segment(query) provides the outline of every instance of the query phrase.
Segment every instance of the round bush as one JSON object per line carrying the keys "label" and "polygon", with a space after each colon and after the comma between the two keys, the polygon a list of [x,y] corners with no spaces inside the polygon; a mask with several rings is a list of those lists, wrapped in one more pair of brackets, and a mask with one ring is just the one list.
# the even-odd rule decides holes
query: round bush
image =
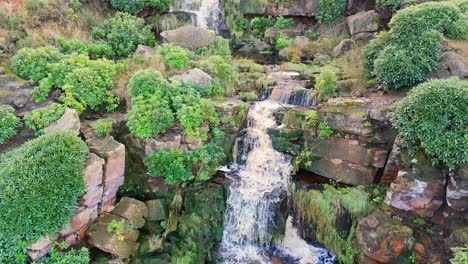
{"label": "round bush", "polygon": [[71,131],[67,131],[39,137],[22,145],[21,147],[6,153],[0,157],[0,216],[0,263],[24,263],[24,250],[28,244],[43,236],[56,233],[68,223],[78,205],[78,200],[84,192],[86,187],[82,177],[88,151],[86,144]]}
{"label": "round bush", "polygon": [[401,1],[402,0],[376,0],[376,5],[377,9],[385,9],[395,11],[400,7]]}
{"label": "round bush", "polygon": [[128,85],[129,92],[131,97],[136,97],[140,95],[145,96],[149,96],[155,93],[156,90],[161,90],[162,87],[169,87],[169,83],[167,81],[160,72],[150,68],[149,69],[141,70],[135,73],[131,78]]}
{"label": "round bush", "polygon": [[331,23],[335,18],[339,16],[345,11],[346,5],[346,0],[319,0],[319,4],[320,8],[318,13],[316,17],[321,22],[327,23]]}
{"label": "round bush", "polygon": [[468,113],[468,81],[459,80],[458,77],[444,80],[432,80],[421,84],[411,90],[406,98],[394,104],[392,108],[391,121],[394,127],[398,129],[402,144],[405,147],[414,155],[421,149],[432,158],[434,163],[441,162],[450,169],[454,169],[464,163],[468,162],[468,144],[467,139]]}
{"label": "round bush", "polygon": [[91,36],[94,40],[101,40],[106,42],[110,45],[117,56],[126,57],[131,53],[135,51],[138,45],[154,46],[155,38],[150,26],[146,25],[144,20],[126,13],[118,12],[115,16],[107,19],[99,26],[92,29]]}
{"label": "round bush", "polygon": [[11,138],[16,134],[21,123],[20,124],[20,119],[14,114],[16,110],[12,107],[8,105],[2,105],[4,106],[0,106],[0,145]]}
{"label": "round bush", "polygon": [[11,65],[12,70],[22,78],[29,79],[38,82],[46,77],[47,77],[49,71],[48,66],[51,63],[57,62],[61,59],[63,55],[55,48],[51,47],[43,47],[36,49],[28,48],[24,48],[18,51],[16,55],[12,58]]}
{"label": "round bush", "polygon": [[162,56],[168,71],[174,69],[182,69],[182,68],[191,58],[192,57],[190,51],[182,47],[176,46],[172,44],[167,44],[162,46],[157,49],[157,54],[161,55]]}

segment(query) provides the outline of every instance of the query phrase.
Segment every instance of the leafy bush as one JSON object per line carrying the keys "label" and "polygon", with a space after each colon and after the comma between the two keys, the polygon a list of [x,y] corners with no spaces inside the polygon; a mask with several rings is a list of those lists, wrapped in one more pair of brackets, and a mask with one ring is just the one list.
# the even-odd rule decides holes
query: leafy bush
{"label": "leafy bush", "polygon": [[306,116],[305,118],[309,126],[314,127],[318,124],[318,120],[319,120],[318,114],[316,110],[311,110]]}
{"label": "leafy bush", "polygon": [[225,60],[230,61],[232,60],[231,50],[229,46],[229,41],[220,36],[216,36],[213,43],[211,45],[208,50],[207,54],[210,55],[218,55],[224,58]]}
{"label": "leafy bush", "polygon": [[454,169],[460,165],[467,162],[468,143],[466,145],[466,133],[468,110],[466,106],[468,105],[468,82],[455,78],[444,80],[432,80],[421,84],[411,90],[406,98],[394,104],[392,108],[391,121],[394,127],[398,129],[401,140],[402,146],[407,147],[411,155],[416,155],[421,148],[431,157],[434,163],[442,162],[450,169]]}
{"label": "leafy bush", "polygon": [[317,12],[316,18],[321,22],[327,23],[331,23],[335,18],[339,16],[345,11],[346,5],[346,0],[319,0],[319,4],[320,8],[318,14]]}
{"label": "leafy bush", "polygon": [[60,252],[53,248],[50,250],[49,255],[39,260],[38,264],[86,264],[90,263],[89,250],[85,247],[84,247],[79,250],[71,249],[70,251],[66,252]]}
{"label": "leafy bush", "polygon": [[23,119],[26,127],[34,131],[37,136],[43,133],[43,129],[51,124],[55,121],[59,119],[64,113],[66,109],[65,105],[53,103],[45,107],[33,110],[31,114],[26,115]]}
{"label": "leafy bush", "polygon": [[131,97],[136,97],[140,95],[145,96],[149,96],[153,94],[158,90],[160,90],[164,87],[163,89],[169,89],[169,84],[159,71],[149,68],[150,69],[141,70],[135,73],[131,78],[128,85],[129,92]]}
{"label": "leafy bush", "polygon": [[36,82],[38,82],[47,76],[48,72],[48,65],[58,61],[62,58],[62,54],[55,48],[51,47],[44,47],[36,49],[28,48],[24,48],[18,51],[16,55],[12,59],[11,66],[12,70],[22,78],[30,79]]}
{"label": "leafy bush", "polygon": [[294,20],[290,18],[287,19],[282,16],[282,15],[278,17],[277,18],[275,22],[273,27],[274,27],[276,31],[281,30],[291,26],[294,25]]}
{"label": "leafy bush", "polygon": [[193,171],[194,166],[199,164],[198,179],[202,181],[208,180],[219,164],[219,162],[224,156],[222,148],[217,144],[212,142],[201,147],[201,149],[191,151],[184,153],[180,149],[162,150],[150,153],[145,159],[144,162],[148,169],[148,173],[152,176],[163,176],[168,184],[182,184],[184,185],[195,178]]}
{"label": "leafy bush", "polygon": [[157,8],[161,14],[169,10],[169,8],[172,2],[172,0],[110,0],[112,7],[122,11],[128,12],[134,14],[136,14],[142,11],[146,8]]}
{"label": "leafy bush", "polygon": [[93,124],[92,126],[95,132],[96,136],[101,137],[105,137],[109,135],[112,131],[112,127],[115,122],[115,119],[111,118],[101,118],[103,119],[96,120]]}
{"label": "leafy bush", "polygon": [[170,103],[167,99],[163,97],[161,91],[155,91],[154,94],[148,97],[138,96],[132,99],[132,107],[127,116],[127,125],[129,128],[131,133],[140,138],[150,138],[166,131],[166,130],[174,125],[174,115],[170,107]]}
{"label": "leafy bush", "polygon": [[336,94],[335,89],[336,77],[332,72],[327,69],[323,69],[320,73],[316,78],[316,83],[315,84],[313,93],[319,103],[320,102],[326,100],[331,97],[335,96]]}
{"label": "leafy bush", "polygon": [[265,34],[266,29],[273,26],[274,25],[274,21],[268,18],[262,17],[254,17],[250,22],[250,27],[253,29],[258,30],[258,36],[261,38],[263,38]]}
{"label": "leafy bush", "polygon": [[385,9],[395,11],[400,7],[401,1],[402,0],[376,0],[376,5],[377,9]]}
{"label": "leafy bush", "polygon": [[3,105],[1,106],[0,107],[0,145],[4,143],[4,142],[8,140],[16,134],[21,123],[20,124],[20,119],[14,114],[16,110],[12,107],[8,105]]}
{"label": "leafy bush", "polygon": [[328,125],[326,122],[320,122],[318,127],[319,131],[319,135],[320,139],[324,140],[327,139],[333,135],[333,131]]}
{"label": "leafy bush", "polygon": [[187,137],[192,138],[199,138],[204,141],[208,139],[208,131],[203,129],[210,125],[215,126],[219,125],[219,120],[217,114],[215,110],[214,103],[206,99],[196,98],[199,100],[194,100],[186,101],[177,111],[177,117],[181,126],[184,130]]}
{"label": "leafy bush", "polygon": [[280,50],[290,46],[294,44],[295,43],[295,39],[293,38],[288,38],[287,36],[281,35],[277,38],[276,42],[275,47],[277,50]]}
{"label": "leafy bush", "polygon": [[0,263],[25,263],[25,250],[28,244],[43,236],[56,233],[68,223],[78,205],[78,199],[84,192],[86,188],[83,178],[83,171],[88,153],[87,145],[71,131],[67,131],[39,137],[24,144],[18,148],[6,153],[0,157],[0,212],[1,216],[0,221]]}
{"label": "leafy bush", "polygon": [[238,32],[244,32],[248,30],[250,25],[250,24],[249,20],[242,16],[239,16],[235,23],[235,30]]}
{"label": "leafy bush", "polygon": [[91,35],[92,39],[99,40],[107,42],[115,53],[115,56],[126,57],[131,53],[135,51],[138,45],[142,45],[153,46],[155,39],[150,27],[146,25],[143,19],[131,15],[127,13],[118,12],[115,16],[107,19],[100,26],[93,28]]}
{"label": "leafy bush", "polygon": [[176,46],[172,44],[166,44],[158,48],[156,52],[163,57],[163,59],[168,70],[177,69],[182,69],[182,68],[191,58],[192,57],[190,51],[182,47]]}
{"label": "leafy bush", "polygon": [[80,113],[89,108],[95,111],[99,110],[100,107],[105,105],[108,111],[113,111],[118,105],[119,101],[111,92],[114,77],[117,72],[117,65],[112,61],[104,59],[92,60],[85,54],[80,54],[74,53],[66,56],[58,62],[49,65],[50,72],[47,78],[41,80],[40,85],[33,91],[32,96],[35,101],[42,101],[46,99],[52,87],[61,88],[64,92],[60,98],[65,106],[76,109]]}
{"label": "leafy bush", "polygon": [[455,247],[451,248],[451,250],[453,253],[453,258],[449,260],[451,264],[460,264],[467,263],[468,261],[468,245],[466,244],[465,243],[464,247]]}
{"label": "leafy bush", "polygon": [[67,40],[62,37],[57,37],[57,43],[61,52],[66,54],[70,54],[75,52],[82,54],[88,54],[95,58],[111,58],[115,55],[111,47],[107,43],[103,42],[94,42],[88,45],[78,40],[72,39],[74,40]]}
{"label": "leafy bush", "polygon": [[235,79],[234,74],[234,69],[232,65],[220,56],[211,56],[205,60],[200,61],[197,63],[197,67],[206,72],[219,81],[222,86],[224,87],[226,95],[231,95],[233,92]]}
{"label": "leafy bush", "polygon": [[258,96],[256,92],[255,91],[252,91],[248,92],[240,92],[239,95],[241,100],[244,101],[253,101],[258,100]]}
{"label": "leafy bush", "polygon": [[442,34],[446,34],[449,38],[466,39],[468,35],[468,28],[465,20],[458,6],[450,2],[429,2],[406,8],[400,11],[394,16],[389,24],[391,28],[389,32],[381,33],[378,38],[373,40],[364,50],[364,64],[369,73],[376,76],[383,82],[386,87],[398,88],[402,87],[411,86],[426,80],[429,72],[437,68],[439,60],[439,51],[443,38]]}

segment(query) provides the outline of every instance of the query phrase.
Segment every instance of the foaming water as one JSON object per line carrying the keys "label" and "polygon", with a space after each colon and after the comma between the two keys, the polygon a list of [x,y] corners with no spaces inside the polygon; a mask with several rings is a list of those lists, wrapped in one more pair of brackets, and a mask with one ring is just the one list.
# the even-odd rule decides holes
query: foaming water
{"label": "foaming water", "polygon": [[194,15],[194,20],[192,20],[192,25],[201,28],[213,30],[217,32],[219,24],[220,18],[220,9],[219,0],[175,0],[170,12],[182,12]]}
{"label": "foaming water", "polygon": [[329,254],[324,250],[310,246],[298,236],[297,231],[292,225],[290,218],[287,222],[285,235],[282,241],[273,241],[272,232],[275,228],[275,215],[280,204],[284,202],[287,196],[289,183],[289,177],[292,171],[291,158],[273,149],[268,130],[277,126],[273,113],[282,106],[274,101],[262,101],[253,105],[249,111],[249,117],[248,126],[242,142],[246,142],[251,145],[242,149],[249,149],[245,163],[238,172],[231,185],[225,215],[223,237],[220,249],[225,264],[271,263],[270,256],[273,247],[275,253],[292,260],[287,263],[307,264],[324,263],[319,261],[319,255]]}

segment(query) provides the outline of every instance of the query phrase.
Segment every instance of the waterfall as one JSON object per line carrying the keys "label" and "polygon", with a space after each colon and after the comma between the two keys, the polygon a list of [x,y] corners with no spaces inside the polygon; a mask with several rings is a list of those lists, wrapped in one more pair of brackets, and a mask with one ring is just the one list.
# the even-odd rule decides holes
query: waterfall
{"label": "waterfall", "polygon": [[[269,100],[255,103],[249,111],[248,125],[243,140],[237,141],[249,144],[241,148],[244,150],[249,149],[245,162],[236,173],[230,186],[230,191],[227,203],[225,215],[223,236],[220,251],[225,264],[272,263],[267,255],[268,251],[287,257],[289,263],[307,264],[318,263],[333,263],[333,256],[329,262],[324,262],[324,256],[330,256],[326,250],[310,246],[297,235],[297,230],[293,228],[290,218],[287,222],[275,221],[278,210],[287,198],[290,174],[292,170],[291,158],[273,149],[268,130],[277,127],[273,113],[282,106],[277,103]],[[283,231],[284,237],[283,241],[274,241],[272,231],[278,229]],[[277,227],[281,223],[286,226]]]}
{"label": "waterfall", "polygon": [[[186,14],[191,18],[185,21],[186,23],[190,21],[192,26],[208,29],[218,32],[218,28],[220,20],[220,15],[221,11],[220,9],[219,0],[175,0],[167,16],[175,17],[172,14]],[[179,22],[172,22],[172,25],[180,26],[182,24]],[[164,30],[174,29],[172,28],[164,28]],[[170,26],[168,23],[164,26]]]}

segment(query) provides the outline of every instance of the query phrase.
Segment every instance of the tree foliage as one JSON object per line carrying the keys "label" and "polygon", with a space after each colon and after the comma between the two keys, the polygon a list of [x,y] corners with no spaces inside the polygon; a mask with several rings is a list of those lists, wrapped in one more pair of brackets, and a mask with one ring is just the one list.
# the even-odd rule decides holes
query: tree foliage
{"label": "tree foliage", "polygon": [[15,114],[15,109],[12,107],[8,105],[4,105],[0,106],[0,145],[11,138],[12,137],[17,134],[18,128],[19,128],[21,124],[20,120]]}

